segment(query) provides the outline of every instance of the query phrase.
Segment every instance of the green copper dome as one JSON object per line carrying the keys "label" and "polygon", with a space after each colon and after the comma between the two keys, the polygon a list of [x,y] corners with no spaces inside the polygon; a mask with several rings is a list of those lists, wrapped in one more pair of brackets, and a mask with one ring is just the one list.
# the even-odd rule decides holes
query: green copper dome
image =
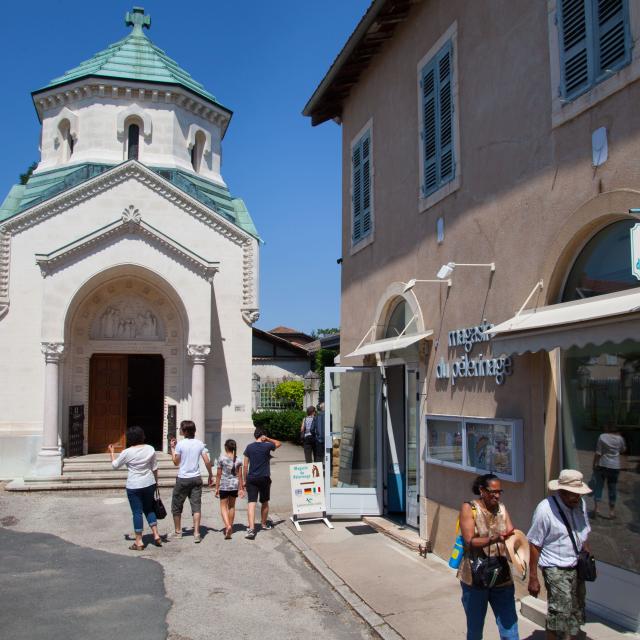
{"label": "green copper dome", "polygon": [[125,25],[133,27],[132,31],[125,37],[76,67],[67,71],[61,76],[52,80],[47,86],[33,93],[35,93],[66,84],[85,77],[101,77],[113,79],[121,79],[181,86],[229,112],[222,104],[186,71],[182,68],[161,49],[152,43],[144,33],[143,28],[150,28],[151,22],[150,16],[144,14],[144,8],[134,7],[132,11],[126,14]]}

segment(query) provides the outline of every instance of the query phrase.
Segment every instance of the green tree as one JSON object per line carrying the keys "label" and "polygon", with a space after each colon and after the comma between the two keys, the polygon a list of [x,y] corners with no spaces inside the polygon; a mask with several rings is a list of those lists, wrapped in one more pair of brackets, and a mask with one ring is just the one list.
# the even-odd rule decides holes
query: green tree
{"label": "green tree", "polygon": [[331,366],[334,364],[334,360],[338,352],[330,349],[321,349],[316,352],[315,357],[314,370],[320,377],[320,397],[321,401],[324,401],[324,370],[326,366]]}
{"label": "green tree", "polygon": [[38,167],[38,163],[34,161],[30,165],[25,173],[20,174],[19,179],[21,185],[26,185],[34,171]]}
{"label": "green tree", "polygon": [[302,380],[285,380],[276,386],[274,394],[276,398],[288,404],[291,408],[298,409],[303,409],[304,391],[304,384]]}
{"label": "green tree", "polygon": [[331,328],[319,328],[312,331],[310,335],[315,339],[326,336],[330,335],[334,335],[340,333],[340,329],[335,327]]}

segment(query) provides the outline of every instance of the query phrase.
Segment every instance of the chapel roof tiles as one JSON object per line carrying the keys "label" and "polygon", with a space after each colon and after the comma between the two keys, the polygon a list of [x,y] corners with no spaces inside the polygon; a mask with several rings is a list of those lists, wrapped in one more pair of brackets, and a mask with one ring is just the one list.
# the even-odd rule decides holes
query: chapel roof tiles
{"label": "chapel roof tiles", "polygon": [[101,77],[181,86],[230,113],[229,109],[223,106],[201,83],[196,80],[144,34],[143,27],[150,28],[150,17],[144,14],[144,9],[134,8],[133,13],[127,13],[126,24],[133,26],[132,31],[124,38],[106,48],[53,80],[46,86],[34,92],[36,94],[87,77]]}

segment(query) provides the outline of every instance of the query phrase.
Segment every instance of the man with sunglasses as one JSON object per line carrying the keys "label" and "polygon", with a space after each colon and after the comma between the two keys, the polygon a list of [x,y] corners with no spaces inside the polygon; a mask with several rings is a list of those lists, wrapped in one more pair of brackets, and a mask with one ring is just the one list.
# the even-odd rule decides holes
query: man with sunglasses
{"label": "man with sunglasses", "polygon": [[[574,541],[578,550],[588,549],[588,538],[590,527],[583,495],[590,493],[591,489],[583,481],[583,474],[576,470],[566,469],[561,471],[559,478],[548,483],[548,488],[558,495],[545,498],[537,507],[527,536],[530,543],[530,575],[528,589],[532,596],[537,597],[540,591],[537,567],[541,568],[547,592],[547,605],[546,634],[547,640],[576,638],[585,619],[585,584],[577,575],[577,556],[574,546]],[[573,543],[564,519],[570,524]]]}

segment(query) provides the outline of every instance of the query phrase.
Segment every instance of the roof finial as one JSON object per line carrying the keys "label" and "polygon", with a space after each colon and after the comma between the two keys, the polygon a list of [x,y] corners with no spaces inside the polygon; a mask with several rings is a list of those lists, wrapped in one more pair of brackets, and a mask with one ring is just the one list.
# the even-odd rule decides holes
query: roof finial
{"label": "roof finial", "polygon": [[151,20],[150,15],[145,15],[144,8],[134,6],[131,12],[127,12],[125,18],[125,25],[134,27],[132,33],[136,33],[142,35],[142,31],[143,27],[149,29],[151,25]]}

